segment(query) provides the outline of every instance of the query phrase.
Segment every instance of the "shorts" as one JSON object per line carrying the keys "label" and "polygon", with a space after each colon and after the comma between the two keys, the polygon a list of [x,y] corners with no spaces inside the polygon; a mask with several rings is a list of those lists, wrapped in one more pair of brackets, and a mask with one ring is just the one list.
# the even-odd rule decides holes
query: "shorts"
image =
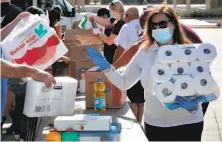
{"label": "shorts", "polygon": [[132,103],[143,103],[145,102],[144,95],[144,88],[142,86],[140,81],[138,81],[134,86],[127,90],[127,95],[129,99],[131,102]]}

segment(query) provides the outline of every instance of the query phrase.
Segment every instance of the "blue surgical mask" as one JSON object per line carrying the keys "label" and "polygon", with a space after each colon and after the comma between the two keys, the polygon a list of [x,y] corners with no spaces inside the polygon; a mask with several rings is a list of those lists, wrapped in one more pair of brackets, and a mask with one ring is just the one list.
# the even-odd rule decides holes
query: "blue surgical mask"
{"label": "blue surgical mask", "polygon": [[167,26],[167,28],[159,29],[152,30],[152,36],[158,43],[163,44],[167,43],[172,37],[172,35],[170,30]]}

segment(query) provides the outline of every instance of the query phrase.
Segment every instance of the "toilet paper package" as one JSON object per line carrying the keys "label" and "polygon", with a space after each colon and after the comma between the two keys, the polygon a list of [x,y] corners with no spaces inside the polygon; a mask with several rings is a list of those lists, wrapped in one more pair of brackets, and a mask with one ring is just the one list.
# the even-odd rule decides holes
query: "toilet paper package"
{"label": "toilet paper package", "polygon": [[205,62],[201,61],[195,61],[191,63],[190,66],[190,70],[193,77],[194,77],[200,74],[201,73],[208,73],[209,75],[210,71],[209,64]]}
{"label": "toilet paper package", "polygon": [[173,64],[172,64],[170,68],[170,72],[174,75],[172,76],[174,80],[175,79],[179,78],[183,76],[187,76],[187,75],[189,76],[191,74],[190,67],[187,63],[183,62],[177,62]]}
{"label": "toilet paper package", "polygon": [[180,55],[179,61],[182,62],[192,62],[196,60],[197,58],[197,51],[195,46],[191,44],[182,44],[184,45],[180,45],[180,52],[177,54],[181,54]]}
{"label": "toilet paper package", "polygon": [[217,54],[215,46],[211,45],[213,44],[203,43],[205,44],[198,44],[197,48],[197,52],[198,60],[211,63],[215,58],[216,58]]}
{"label": "toilet paper package", "polygon": [[26,94],[24,108],[23,112],[26,116],[31,117],[55,116],[62,115],[70,115],[73,113],[74,107],[77,88],[78,81],[72,78],[68,77],[55,77],[56,83],[56,84],[49,88],[46,88],[44,83],[30,79],[28,80],[26,90]]}
{"label": "toilet paper package", "polygon": [[194,89],[195,85],[193,79],[191,77],[185,76],[183,77],[182,77],[176,80],[174,84],[174,93],[177,93],[175,94],[182,97],[191,96],[195,95],[195,91]]}
{"label": "toilet paper package", "polygon": [[179,53],[178,55],[180,49],[179,49],[177,45],[165,45],[167,46],[162,46],[159,50],[157,56],[157,61],[161,63],[164,63],[169,64],[174,63],[178,61],[180,57]]}
{"label": "toilet paper package", "polygon": [[175,100],[176,96],[176,94],[174,92],[174,86],[172,82],[169,81],[167,82],[162,83],[157,86],[156,86],[155,90],[155,94],[159,100],[160,102],[164,103],[173,102]]}
{"label": "toilet paper package", "polygon": [[152,68],[151,69],[151,75],[154,81],[156,82],[160,82],[169,81],[171,78],[172,74],[169,69],[169,65],[167,64],[154,64]]}
{"label": "toilet paper package", "polygon": [[[5,59],[11,62],[18,64],[23,64],[38,68],[39,69],[44,70],[50,66],[61,57],[68,52],[67,48],[65,46],[61,40],[60,40],[56,34],[55,30],[49,27],[48,23],[46,23],[44,19],[41,18],[37,15],[33,15],[29,13],[22,13],[10,24],[6,26],[3,30],[3,31],[12,28],[9,26],[14,25],[13,29],[9,32],[7,34],[6,38],[4,38],[0,45],[2,49]],[[18,20],[18,19],[22,14],[26,14],[26,16]],[[17,22],[17,24],[14,23]]]}

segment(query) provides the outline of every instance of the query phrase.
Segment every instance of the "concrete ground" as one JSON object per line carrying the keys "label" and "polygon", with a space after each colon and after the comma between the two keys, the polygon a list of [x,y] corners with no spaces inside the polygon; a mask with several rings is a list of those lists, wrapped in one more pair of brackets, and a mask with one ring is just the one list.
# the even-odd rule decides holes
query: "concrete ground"
{"label": "concrete ground", "polygon": [[[204,128],[203,134],[202,137],[202,141],[222,141],[222,94],[221,96],[218,100],[211,103],[210,104],[205,117]],[[194,29],[198,34],[204,42],[207,42],[212,44],[216,46],[217,50],[217,57],[212,64],[211,67],[212,74],[216,80],[221,89],[222,87],[222,67],[220,63],[222,62],[222,50],[221,46],[222,46],[221,42],[222,38],[222,29]]]}

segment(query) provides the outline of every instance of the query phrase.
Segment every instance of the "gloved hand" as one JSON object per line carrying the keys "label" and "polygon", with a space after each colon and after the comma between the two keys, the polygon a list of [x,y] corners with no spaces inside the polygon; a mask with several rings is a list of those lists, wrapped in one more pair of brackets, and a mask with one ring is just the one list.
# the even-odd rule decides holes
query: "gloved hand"
{"label": "gloved hand", "polygon": [[100,53],[95,49],[89,46],[86,47],[86,48],[88,52],[88,54],[86,56],[90,59],[99,67],[98,70],[104,70],[109,68],[110,66],[110,65],[106,59],[100,54],[102,53]]}
{"label": "gloved hand", "polygon": [[175,102],[177,102],[177,104],[174,104],[181,108],[185,109],[190,112],[193,111],[197,110],[198,108],[198,102],[200,102],[203,98],[204,97],[200,96],[193,100],[189,98],[191,97],[183,97],[183,98],[179,96],[177,96]]}

